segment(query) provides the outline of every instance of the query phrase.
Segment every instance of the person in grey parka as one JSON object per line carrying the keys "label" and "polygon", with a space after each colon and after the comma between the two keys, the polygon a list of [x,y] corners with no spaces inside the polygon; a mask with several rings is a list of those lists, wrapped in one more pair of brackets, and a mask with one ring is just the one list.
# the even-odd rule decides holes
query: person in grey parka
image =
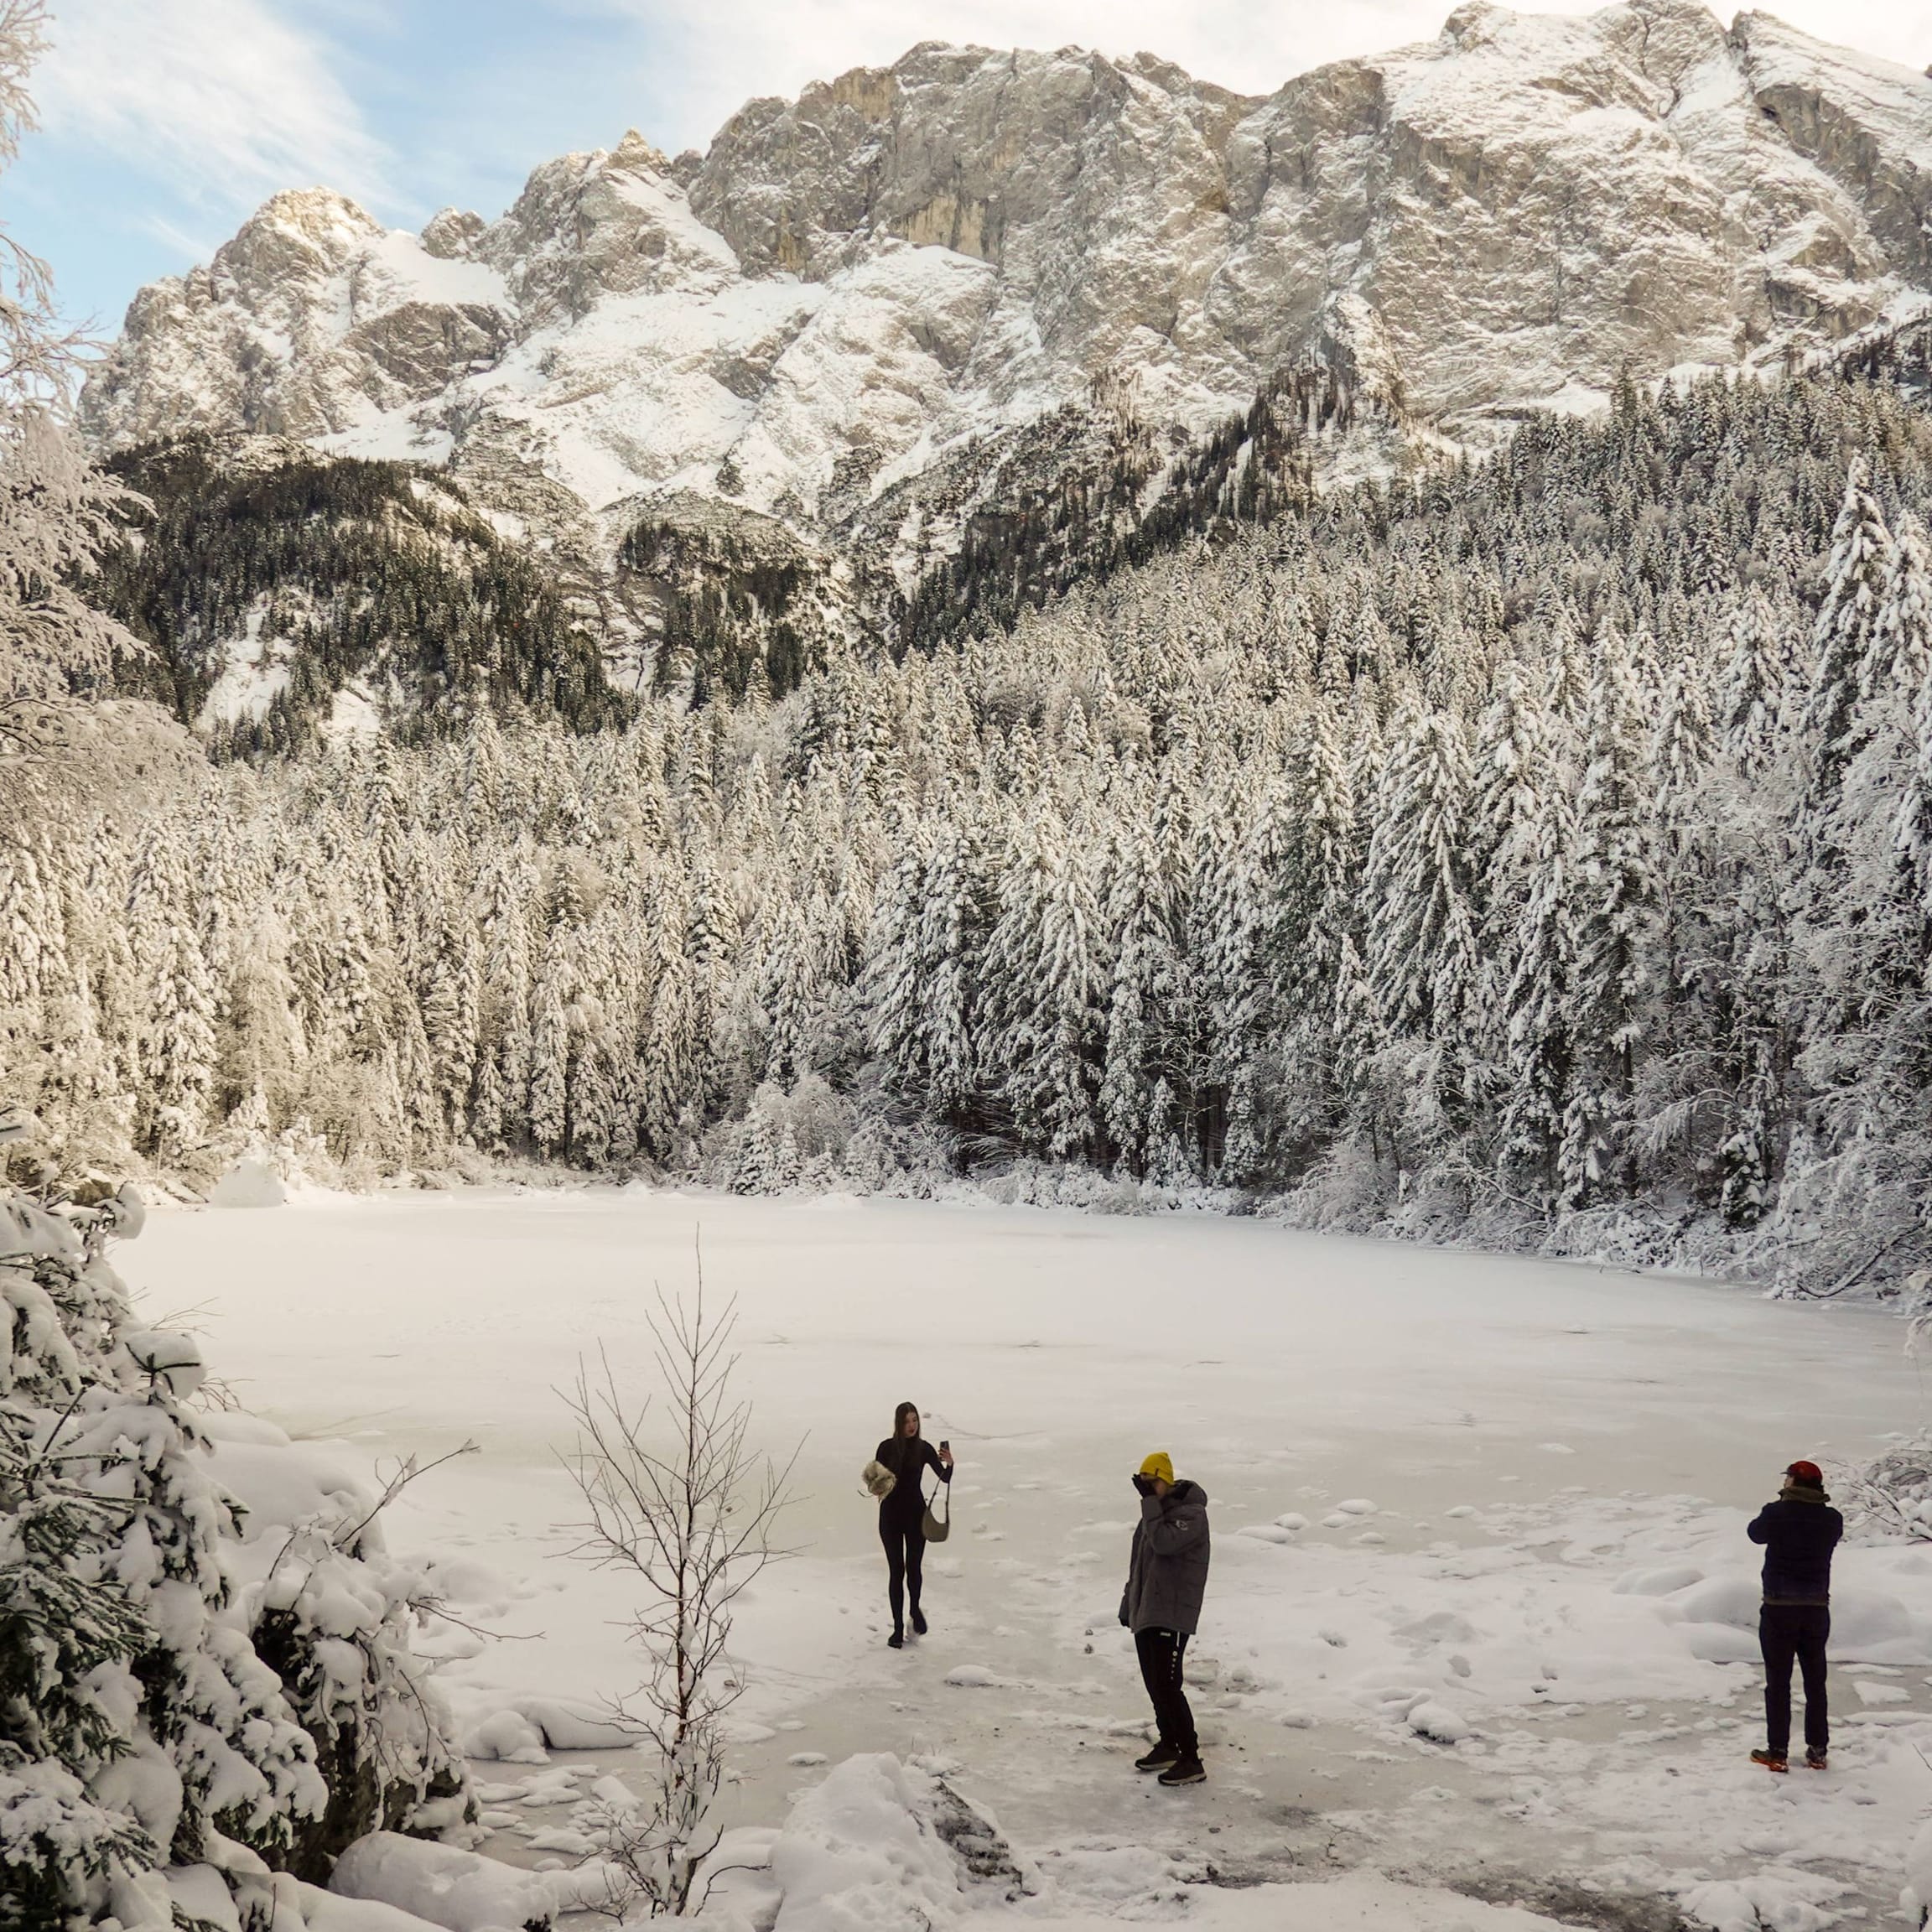
{"label": "person in grey parka", "polygon": [[1135,1762],[1138,1770],[1159,1773],[1161,1784],[1173,1786],[1204,1781],[1197,1734],[1182,1684],[1183,1656],[1188,1639],[1197,1628],[1210,1560],[1210,1535],[1205,1493],[1197,1483],[1175,1479],[1171,1461],[1165,1452],[1148,1455],[1133,1481],[1141,1497],[1141,1519],[1134,1530],[1129,1574],[1119,1610],[1120,1623],[1133,1631],[1142,1675],[1154,1708],[1160,1734],[1153,1749]]}

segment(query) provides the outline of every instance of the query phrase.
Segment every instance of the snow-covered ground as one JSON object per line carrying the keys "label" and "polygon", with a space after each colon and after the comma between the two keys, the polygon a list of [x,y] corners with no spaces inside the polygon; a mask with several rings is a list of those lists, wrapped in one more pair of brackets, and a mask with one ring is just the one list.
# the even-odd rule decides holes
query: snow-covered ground
{"label": "snow-covered ground", "polygon": [[[1001,1824],[1038,1896],[960,1922],[1025,1915],[1043,1926],[1182,1914],[1216,1927],[1527,1924],[1413,1885],[1637,1926],[1661,1893],[1706,1924],[1800,1931],[1892,1906],[1932,1777],[1932,1547],[1857,1546],[1839,1559],[1832,1770],[1774,1780],[1746,1762],[1759,1729],[1753,1555],[1742,1528],[1792,1457],[1860,1458],[1924,1418],[1927,1399],[1898,1324],[1872,1312],[1764,1301],[1731,1286],[1312,1236],[1259,1223],[855,1200],[753,1200],[636,1190],[428,1195],[157,1216],[119,1264],[156,1321],[190,1312],[238,1400],[315,1446],[308,1463],[362,1481],[386,1458],[481,1445],[413,1487],[392,1512],[392,1545],[437,1552],[450,1597],[504,1641],[457,1637],[444,1681],[465,1722],[507,1758],[481,1768],[496,1856],[530,1866],[570,1856],[572,1802],[626,1752],[540,1753],[554,1700],[588,1706],[628,1686],[622,1580],[570,1558],[563,1388],[595,1349],[641,1385],[653,1287],[689,1289],[700,1244],[707,1294],[737,1298],[743,1385],[770,1450],[801,1448],[789,1537],[802,1551],[756,1585],[739,1627],[750,1677],[730,1810],[745,1826],[863,1814],[880,1752],[937,1772]],[[1129,1644],[1114,1618],[1134,1502],[1127,1473],[1157,1446],[1208,1490],[1217,1541],[1195,1678],[1212,1779],[1197,1791],[1162,1792],[1131,1771],[1145,1715]],[[959,1457],[954,1537],[928,1557],[930,1636],[898,1654],[885,1649],[884,1567],[857,1473],[905,1398]],[[224,1476],[257,1507],[257,1535],[299,1503],[257,1444],[221,1448]],[[1337,1880],[1294,1898],[1197,1888],[1209,1880]]]}

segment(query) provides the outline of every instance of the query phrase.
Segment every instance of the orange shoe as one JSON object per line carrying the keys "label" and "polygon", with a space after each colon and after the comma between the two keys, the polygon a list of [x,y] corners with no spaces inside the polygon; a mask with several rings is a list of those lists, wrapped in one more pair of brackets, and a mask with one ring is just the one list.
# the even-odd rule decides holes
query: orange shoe
{"label": "orange shoe", "polygon": [[1774,1774],[1786,1774],[1789,1768],[1786,1755],[1774,1753],[1767,1749],[1753,1751],[1750,1755],[1752,1762]]}

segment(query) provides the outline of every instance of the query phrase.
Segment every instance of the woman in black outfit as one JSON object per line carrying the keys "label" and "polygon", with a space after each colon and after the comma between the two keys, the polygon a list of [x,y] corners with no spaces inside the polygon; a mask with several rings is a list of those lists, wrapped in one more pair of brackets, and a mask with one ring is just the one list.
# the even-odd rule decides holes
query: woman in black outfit
{"label": "woman in black outfit", "polygon": [[949,1447],[937,1452],[921,1436],[919,1412],[912,1403],[904,1401],[896,1408],[892,1436],[879,1444],[876,1459],[894,1473],[895,1485],[880,1504],[880,1533],[889,1565],[889,1595],[894,1625],[888,1645],[897,1649],[904,1645],[903,1597],[908,1593],[914,1634],[923,1635],[928,1628],[921,1609],[922,1566],[926,1541],[922,1529],[925,1504],[922,1478],[928,1467],[948,1485],[952,1478],[953,1460]]}

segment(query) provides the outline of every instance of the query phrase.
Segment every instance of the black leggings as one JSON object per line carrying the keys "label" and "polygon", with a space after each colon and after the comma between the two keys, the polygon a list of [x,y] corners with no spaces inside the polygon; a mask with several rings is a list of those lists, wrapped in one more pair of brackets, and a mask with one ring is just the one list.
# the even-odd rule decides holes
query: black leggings
{"label": "black leggings", "polygon": [[927,1540],[920,1527],[906,1528],[881,1520],[880,1532],[889,1566],[889,1596],[895,1631],[903,1633],[905,1597],[909,1592],[911,1610],[916,1617],[919,1612],[922,1582],[922,1563]]}
{"label": "black leggings", "polygon": [[1791,1727],[1791,1680],[1794,1662],[1800,1668],[1804,1690],[1805,1742],[1808,1750],[1822,1756],[1829,1748],[1826,1654],[1831,1626],[1827,1606],[1765,1604],[1760,1613],[1760,1642],[1766,1672],[1767,1744],[1773,1755],[1787,1754]]}
{"label": "black leggings", "polygon": [[1188,1634],[1166,1628],[1147,1628],[1135,1632],[1135,1641],[1144,1681],[1152,1704],[1162,1742],[1174,1748],[1185,1758],[1198,1755],[1198,1740],[1192,1712],[1182,1686],[1183,1660]]}

